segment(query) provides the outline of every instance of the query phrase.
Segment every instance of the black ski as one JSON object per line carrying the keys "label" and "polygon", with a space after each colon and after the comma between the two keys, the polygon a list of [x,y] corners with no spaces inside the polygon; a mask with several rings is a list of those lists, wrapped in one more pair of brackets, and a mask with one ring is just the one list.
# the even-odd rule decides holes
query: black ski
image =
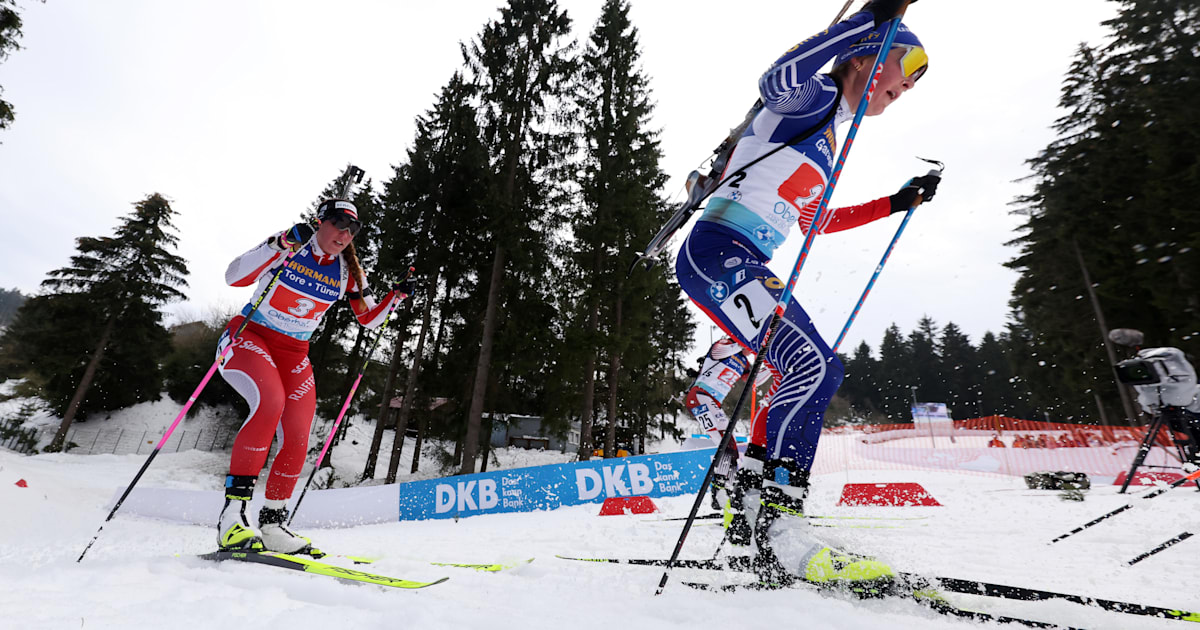
{"label": "black ski", "polygon": [[1194,535],[1186,531],[1170,539],[1148,551],[1141,554],[1127,562],[1127,566],[1135,564],[1171,547]]}
{"label": "black ski", "polygon": [[[732,558],[716,559],[676,560],[673,566],[680,568],[688,568],[720,571],[724,570],[739,571],[750,571],[749,558],[741,557],[730,557]],[[602,558],[587,558],[556,555],[557,558],[566,560],[599,563],[608,563],[647,566],[667,566],[668,560],[664,559],[638,559]],[[740,558],[746,561],[735,565],[727,564],[726,560],[737,560]]]}
{"label": "black ski", "polygon": [[[928,578],[916,574],[899,572],[896,577],[910,590],[916,590],[933,588],[957,593],[1025,601],[1039,601],[1057,599],[1119,613],[1195,622],[1200,623],[1200,612],[1188,611],[1056,592],[1045,590],[997,584],[973,580],[939,577]],[[677,560],[673,566],[680,568],[753,573],[748,556],[732,556],[719,559],[695,560]],[[668,559],[588,558],[557,556],[563,559],[589,562],[652,566],[667,566]]]}
{"label": "black ski", "polygon": [[929,578],[909,573],[898,573],[899,577],[913,587],[929,584],[937,588],[951,592],[1025,601],[1039,601],[1056,599],[1099,608],[1109,611],[1136,615],[1195,622],[1200,623],[1200,612],[1194,612],[1090,597],[1029,588],[996,584],[980,581],[941,577]]}
{"label": "black ski", "polygon": [[[911,592],[897,591],[884,592],[874,591],[857,597],[876,597],[911,598],[919,604],[940,614],[974,620],[1016,624],[1034,628],[1057,628],[1063,630],[1082,630],[1073,627],[1023,618],[982,612],[963,608],[950,603],[940,596],[925,589],[918,589]],[[719,585],[697,582],[682,582],[685,586],[708,591],[735,592],[741,590],[779,590],[801,588],[807,588],[823,594],[841,594],[839,589],[827,589],[801,582],[789,586],[760,583]]]}
{"label": "black ski", "polygon": [[[1134,507],[1134,503],[1127,503],[1127,504],[1103,515],[1051,540],[1051,544],[1058,542],[1130,509]],[[1141,497],[1143,499],[1151,499],[1161,495],[1172,489],[1179,487],[1191,481],[1196,481],[1200,480],[1200,468],[1185,476],[1171,483],[1165,487],[1159,488],[1146,494]]]}

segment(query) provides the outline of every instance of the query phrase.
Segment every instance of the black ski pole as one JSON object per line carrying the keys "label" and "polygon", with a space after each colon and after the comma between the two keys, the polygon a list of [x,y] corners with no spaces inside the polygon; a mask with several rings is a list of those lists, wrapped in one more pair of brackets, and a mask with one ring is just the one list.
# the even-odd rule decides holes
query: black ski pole
{"label": "black ski pole", "polygon": [[1150,550],[1128,561],[1127,564],[1131,566],[1153,555],[1179,543],[1193,536],[1191,532],[1184,532],[1170,539]]}
{"label": "black ski pole", "polygon": [[[1134,504],[1128,503],[1077,528],[1057,537],[1050,541],[1050,545],[1082,531],[1134,507]],[[1154,490],[1141,497],[1143,499],[1150,499],[1160,495],[1172,489],[1180,486],[1190,481],[1200,479],[1200,469],[1197,469],[1186,476],[1173,482],[1165,487]]]}
{"label": "black ski pole", "polygon": [[[286,524],[290,526],[296,514],[311,483],[320,467],[344,416],[369,364],[374,351],[383,335],[384,330],[390,322],[392,315],[401,300],[397,299],[389,306],[389,310],[370,348],[337,418],[325,442],[324,446],[317,459],[312,472],[306,482]],[[404,279],[409,278],[414,270],[413,266],[409,268]]]}
{"label": "black ski pole", "polygon": [[264,299],[298,250],[293,250],[286,255],[280,267],[254,303],[234,334],[230,338],[230,342],[212,364],[175,419],[166,431],[133,479],[116,502],[112,509],[76,561],[80,563],[88,551],[97,540],[103,529],[104,525],[111,521],[133,489],[201,393],[224,360],[234,347],[237,341]]}

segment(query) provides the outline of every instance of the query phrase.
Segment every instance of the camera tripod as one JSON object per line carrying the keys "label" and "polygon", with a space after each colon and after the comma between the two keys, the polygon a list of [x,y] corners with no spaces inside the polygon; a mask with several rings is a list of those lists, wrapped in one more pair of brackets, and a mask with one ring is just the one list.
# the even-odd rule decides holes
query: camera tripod
{"label": "camera tripod", "polygon": [[[1132,465],[1119,492],[1124,494],[1131,483],[1138,468],[1142,467],[1143,463],[1154,443],[1161,428],[1166,425],[1167,431],[1185,434],[1187,442],[1173,441],[1180,461],[1184,463],[1191,462],[1200,465],[1200,444],[1198,440],[1200,431],[1188,417],[1188,412],[1181,407],[1171,406],[1163,406],[1161,411],[1153,416],[1145,437],[1141,443]],[[1200,490],[1200,480],[1196,480],[1196,485]]]}

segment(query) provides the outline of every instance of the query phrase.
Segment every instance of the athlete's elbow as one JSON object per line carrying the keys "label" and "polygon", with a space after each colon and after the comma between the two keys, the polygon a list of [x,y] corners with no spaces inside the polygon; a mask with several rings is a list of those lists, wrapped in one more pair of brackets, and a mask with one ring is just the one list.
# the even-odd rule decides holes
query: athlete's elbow
{"label": "athlete's elbow", "polygon": [[356,318],[362,326],[370,330],[377,329],[382,323],[380,318],[367,316],[356,316]]}
{"label": "athlete's elbow", "polygon": [[238,274],[232,267],[225,272],[225,280],[228,285],[234,287],[243,287],[248,286],[253,283],[254,278],[249,278]]}

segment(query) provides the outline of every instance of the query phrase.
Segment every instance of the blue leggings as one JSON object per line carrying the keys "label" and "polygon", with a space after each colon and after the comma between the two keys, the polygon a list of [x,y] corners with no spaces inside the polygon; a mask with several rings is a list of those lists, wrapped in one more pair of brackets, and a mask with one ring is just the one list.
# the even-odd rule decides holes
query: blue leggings
{"label": "blue leggings", "polygon": [[[755,429],[755,444],[760,438],[767,454],[768,478],[786,484],[788,471],[806,471],[811,469],[822,427],[824,412],[844,377],[843,365],[818,333],[804,309],[794,299],[789,303],[765,358],[776,379],[769,402],[764,438],[758,436],[762,429]],[[730,230],[711,222],[699,221],[676,257],[676,274],[681,287],[697,305],[728,334],[753,352],[759,348],[784,285],[765,265],[762,254]]]}

